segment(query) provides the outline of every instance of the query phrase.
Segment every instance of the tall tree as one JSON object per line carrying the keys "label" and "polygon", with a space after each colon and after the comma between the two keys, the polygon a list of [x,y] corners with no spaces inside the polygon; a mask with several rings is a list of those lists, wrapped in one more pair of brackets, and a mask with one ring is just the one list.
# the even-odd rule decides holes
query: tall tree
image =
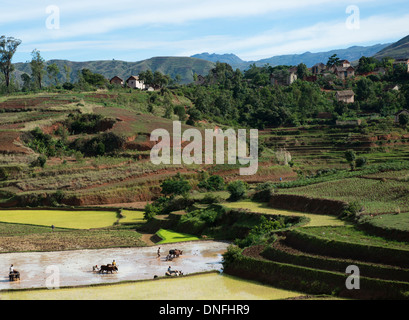
{"label": "tall tree", "polygon": [[340,60],[338,56],[336,55],[338,54],[335,54],[333,55],[329,58],[327,63],[327,67],[333,67],[338,65]]}
{"label": "tall tree", "polygon": [[300,63],[297,67],[297,75],[299,79],[303,80],[308,74],[308,70],[307,66],[304,63]]}
{"label": "tall tree", "polygon": [[45,60],[41,57],[40,53],[41,52],[36,49],[35,48],[32,52],[32,59],[30,63],[31,68],[32,72],[32,77],[34,80],[35,86],[40,89],[42,88],[42,81],[45,71],[44,69],[45,65]]}
{"label": "tall tree", "polygon": [[26,73],[23,73],[21,76],[22,81],[23,79],[23,91],[27,91],[30,90],[31,86],[31,80],[30,76]]}
{"label": "tall tree", "polygon": [[60,71],[56,63],[55,63],[48,65],[46,69],[50,80],[54,80],[55,81],[55,85],[58,85],[58,79],[57,77]]}
{"label": "tall tree", "polygon": [[64,69],[66,76],[66,82],[70,83],[68,82],[70,82],[70,77],[71,67],[67,66],[69,65],[64,65]]}
{"label": "tall tree", "polygon": [[21,44],[21,40],[10,37],[5,37],[4,35],[0,37],[0,71],[4,74],[6,86],[8,88],[10,84],[10,80],[11,74],[14,70],[14,67],[11,62],[14,55],[16,51],[18,46]]}

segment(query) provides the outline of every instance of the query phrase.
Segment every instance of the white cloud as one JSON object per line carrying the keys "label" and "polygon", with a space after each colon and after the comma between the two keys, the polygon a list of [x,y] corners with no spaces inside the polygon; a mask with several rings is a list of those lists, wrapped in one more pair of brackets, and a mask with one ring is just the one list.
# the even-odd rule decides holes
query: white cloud
{"label": "white cloud", "polygon": [[[23,40],[19,51],[30,52],[35,48],[45,52],[60,52],[78,50],[105,50],[119,57],[123,52],[152,50],[161,55],[173,55],[188,56],[201,52],[234,53],[246,60],[256,60],[276,55],[300,53],[307,51],[317,51],[378,42],[386,42],[407,35],[407,23],[409,16],[395,16],[379,15],[362,19],[359,31],[347,29],[345,23],[348,16],[344,11],[340,13],[340,20],[332,21],[324,14],[321,21],[306,27],[301,27],[304,23],[298,23],[297,19],[301,20],[306,13],[315,11],[326,12],[336,5],[338,10],[351,4],[351,0],[338,0],[335,5],[333,0],[210,0],[195,1],[189,0],[153,0],[149,1],[123,0],[89,0],[53,1],[60,9],[61,21],[60,30],[49,30],[44,26],[47,15],[45,11],[46,5],[30,0],[23,1],[5,1],[0,12],[0,26],[7,34]],[[245,17],[263,17],[267,15],[273,22],[275,16],[280,17],[281,13],[289,15],[294,22],[292,30],[279,26],[271,30],[259,31],[251,36],[242,36],[239,29],[235,34],[226,34],[224,30],[205,35],[197,36],[191,27],[200,20],[206,23],[212,19],[223,20],[233,18],[243,22],[243,31],[246,27]],[[152,27],[155,31],[166,30],[170,26],[181,26],[178,30],[181,34],[176,41],[157,33],[149,38],[138,36],[138,27]],[[358,5],[366,3],[379,4],[379,0],[355,0],[353,4]],[[390,2],[402,2],[402,0],[394,0]],[[17,6],[25,9],[17,11]]]}
{"label": "white cloud", "polygon": [[[316,7],[329,6],[333,4],[333,0],[290,0],[284,1],[278,0],[206,0],[202,1],[182,0],[158,0],[146,2],[140,1],[120,0],[116,1],[100,0],[78,1],[68,1],[61,4],[55,3],[60,8],[61,20],[61,29],[51,34],[45,29],[45,22],[47,15],[45,11],[47,6],[41,6],[32,1],[20,1],[5,7],[0,14],[0,25],[15,23],[18,30],[18,22],[26,22],[35,21],[40,27],[17,31],[17,36],[30,43],[44,40],[52,36],[52,39],[63,39],[102,34],[109,32],[150,25],[175,25],[210,19],[254,17],[260,15],[296,11],[300,12],[304,9],[310,9]],[[376,0],[355,0],[355,3],[371,2]],[[349,4],[350,0],[338,0],[337,5],[342,3]],[[26,9],[17,10],[17,5]],[[22,2],[28,5],[22,5]]]}
{"label": "white cloud", "polygon": [[[329,48],[344,48],[355,45],[382,43],[395,39],[400,39],[408,34],[408,24],[409,14],[401,17],[383,16],[375,16],[360,20],[360,30],[349,30],[346,26],[345,22],[333,22],[319,23],[310,27],[288,31],[287,32],[274,30],[268,33],[247,39],[242,39],[242,43],[238,43],[236,53],[240,51],[243,59],[260,59],[270,57],[276,55],[300,53],[307,51],[313,51],[326,50]],[[244,48],[244,43],[253,45]]]}

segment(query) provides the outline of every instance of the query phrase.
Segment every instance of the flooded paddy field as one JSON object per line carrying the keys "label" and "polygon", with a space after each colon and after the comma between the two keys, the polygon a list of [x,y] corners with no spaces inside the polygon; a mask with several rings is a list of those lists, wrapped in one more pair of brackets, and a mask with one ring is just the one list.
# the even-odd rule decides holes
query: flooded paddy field
{"label": "flooded paddy field", "polygon": [[[169,266],[174,270],[181,270],[185,275],[193,273],[222,270],[222,255],[227,249],[229,243],[214,241],[201,241],[136,248],[121,248],[90,250],[81,250],[54,252],[36,252],[0,254],[0,290],[14,289],[45,288],[55,284],[59,284],[58,287],[73,286],[81,286],[139,280],[153,279],[155,275],[160,277],[164,276]],[[119,269],[117,273],[100,274],[92,271],[94,265],[102,266],[110,263],[115,260]],[[8,271],[11,264],[21,273],[21,281],[9,282]],[[183,250],[183,255],[170,261],[164,260],[170,249],[178,249]],[[161,257],[157,258],[157,251],[160,246]],[[56,283],[54,279],[58,279],[59,283]]]}

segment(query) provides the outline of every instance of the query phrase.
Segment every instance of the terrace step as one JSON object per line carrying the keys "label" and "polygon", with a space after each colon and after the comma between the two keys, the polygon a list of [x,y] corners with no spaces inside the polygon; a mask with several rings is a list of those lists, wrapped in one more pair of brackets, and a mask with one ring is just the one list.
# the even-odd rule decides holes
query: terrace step
{"label": "terrace step", "polygon": [[409,250],[378,246],[359,243],[346,242],[339,240],[333,240],[322,237],[315,236],[298,230],[294,230],[286,233],[283,242],[286,246],[293,248],[308,254],[317,255],[324,255],[332,258],[354,260],[360,261],[371,264],[377,264],[402,268],[406,268],[409,264]]}
{"label": "terrace step", "polygon": [[262,252],[261,251],[261,256],[266,259],[277,262],[284,263],[317,269],[344,273],[347,267],[351,265],[355,265],[359,267],[361,275],[370,278],[395,281],[409,282],[409,269],[400,268],[379,264],[371,264],[363,261],[347,259],[339,259],[323,255],[306,253],[296,249],[288,245],[282,240],[278,240],[273,244]]}

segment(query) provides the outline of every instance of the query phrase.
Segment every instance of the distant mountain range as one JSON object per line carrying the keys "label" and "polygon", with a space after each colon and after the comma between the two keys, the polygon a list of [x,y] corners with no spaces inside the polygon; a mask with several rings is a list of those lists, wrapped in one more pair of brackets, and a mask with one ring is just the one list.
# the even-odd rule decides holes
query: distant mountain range
{"label": "distant mountain range", "polygon": [[409,58],[409,36],[406,36],[406,37],[402,39],[397,42],[390,45],[383,49],[379,52],[374,55],[375,58],[380,59],[381,59],[385,57],[395,58],[393,59]]}
{"label": "distant mountain range", "polygon": [[[215,66],[215,63],[205,60],[187,57],[156,57],[138,62],[128,62],[117,60],[89,61],[87,62],[76,62],[65,60],[50,60],[46,62],[46,66],[55,63],[59,67],[60,71],[58,78],[61,83],[66,81],[64,69],[64,64],[71,68],[70,81],[77,81],[78,77],[78,72],[85,68],[97,73],[104,75],[108,80],[117,75],[125,80],[132,75],[137,75],[141,72],[150,69],[152,72],[159,71],[164,74],[169,74],[173,79],[177,75],[181,75],[181,83],[188,83],[192,82],[194,73],[205,75]],[[23,73],[31,74],[31,69],[29,63],[15,63],[16,70],[14,74],[19,82]],[[49,85],[50,81],[46,75],[44,78],[44,84]]]}
{"label": "distant mountain range", "polygon": [[327,63],[329,57],[335,54],[342,59],[348,60],[352,62],[358,60],[363,56],[369,57],[373,56],[383,49],[387,48],[391,44],[376,44],[378,45],[363,47],[365,46],[355,46],[345,49],[340,49],[316,53],[306,52],[302,54],[284,55],[275,56],[273,57],[256,61],[244,61],[235,55],[233,54],[221,54],[223,55],[205,53],[193,55],[192,57],[207,60],[213,62],[224,62],[229,64],[234,68],[238,68],[242,70],[247,69],[250,65],[255,64],[258,66],[262,66],[268,64],[272,66],[285,65],[297,65],[301,63],[306,64],[309,68],[318,63]]}
{"label": "distant mountain range", "polygon": [[[384,57],[399,58],[409,58],[409,35],[395,43],[391,44],[379,44],[372,46],[354,46],[347,49],[342,49],[316,53],[307,52],[302,54],[286,55],[282,55],[256,61],[244,61],[234,54],[215,54],[203,53],[194,55],[191,57],[156,57],[137,62],[128,62],[117,60],[91,61],[85,62],[76,62],[65,60],[51,60],[46,62],[46,66],[55,62],[60,69],[59,82],[65,82],[66,80],[64,69],[64,64],[71,68],[70,81],[76,81],[78,78],[78,72],[85,68],[103,75],[109,79],[115,76],[119,76],[125,80],[132,75],[137,75],[142,71],[150,69],[152,72],[159,71],[164,74],[169,74],[173,79],[177,75],[181,75],[181,83],[189,83],[193,81],[193,76],[195,73],[205,76],[214,67],[216,62],[224,62],[230,64],[234,69],[238,68],[244,70],[254,63],[257,66],[263,66],[268,63],[272,66],[283,65],[296,65],[303,63],[310,67],[320,62],[325,63],[332,54],[337,54],[339,58],[348,60],[355,64],[362,56],[371,57],[373,56],[379,59]],[[23,73],[31,74],[31,69],[29,63],[16,63],[14,75],[19,82]],[[45,85],[49,84],[50,80],[45,75],[44,80]]]}

